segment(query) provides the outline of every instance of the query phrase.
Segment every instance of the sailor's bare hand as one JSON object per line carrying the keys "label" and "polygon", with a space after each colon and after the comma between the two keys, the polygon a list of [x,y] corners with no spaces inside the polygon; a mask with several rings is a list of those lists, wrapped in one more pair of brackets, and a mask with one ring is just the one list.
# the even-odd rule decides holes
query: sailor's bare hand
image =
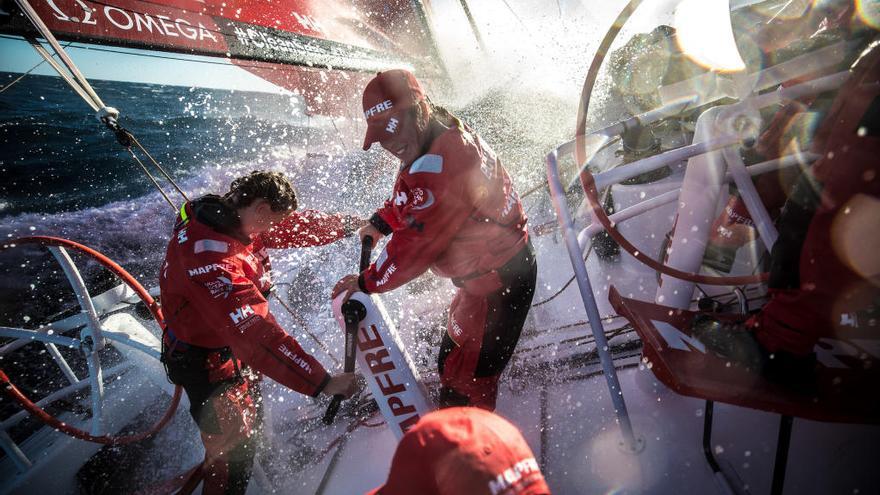
{"label": "sailor's bare hand", "polygon": [[342,395],[346,398],[351,397],[357,390],[357,377],[355,373],[351,372],[347,373],[342,373],[331,377],[323,391],[325,394],[332,395]]}
{"label": "sailor's bare hand", "polygon": [[343,302],[347,301],[350,296],[355,292],[360,290],[358,283],[358,275],[354,274],[347,275],[337,282],[332,291],[331,296],[331,300],[336,299],[341,293],[346,293]]}
{"label": "sailor's bare hand", "polygon": [[369,223],[368,223],[356,231],[361,242],[363,242],[363,239],[368,236],[372,237],[374,244],[380,239],[384,236],[376,227]]}
{"label": "sailor's bare hand", "polygon": [[346,237],[351,235],[358,231],[362,228],[367,225],[369,225],[367,220],[354,215],[343,215],[341,218],[341,223],[342,223],[344,232]]}

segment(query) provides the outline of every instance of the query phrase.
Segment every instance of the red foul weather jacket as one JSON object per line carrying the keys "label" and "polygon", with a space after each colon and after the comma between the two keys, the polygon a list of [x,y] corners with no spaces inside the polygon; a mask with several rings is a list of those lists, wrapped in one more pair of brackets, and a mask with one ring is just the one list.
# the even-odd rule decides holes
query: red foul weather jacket
{"label": "red foul weather jacket", "polygon": [[391,196],[369,221],[386,235],[394,233],[375,263],[359,276],[359,286],[367,292],[386,292],[398,287],[420,275],[429,268],[440,276],[451,278],[458,285],[466,284],[500,267],[525,246],[528,239],[526,220],[519,198],[505,169],[490,147],[468,128],[453,127],[434,140],[427,153],[399,171]]}
{"label": "red foul weather jacket", "polygon": [[271,313],[265,295],[271,287],[269,258],[266,248],[286,248],[325,245],[345,236],[341,218],[311,210],[297,212],[268,232],[253,238],[243,238],[237,232],[239,221],[235,211],[223,204],[218,196],[207,196],[184,205],[179,214],[160,275],[161,302],[169,331],[181,342],[205,348],[230,347],[236,358],[285,386],[302,393],[315,396],[323,389],[330,376],[320,363],[301,348],[299,344],[280,327]]}

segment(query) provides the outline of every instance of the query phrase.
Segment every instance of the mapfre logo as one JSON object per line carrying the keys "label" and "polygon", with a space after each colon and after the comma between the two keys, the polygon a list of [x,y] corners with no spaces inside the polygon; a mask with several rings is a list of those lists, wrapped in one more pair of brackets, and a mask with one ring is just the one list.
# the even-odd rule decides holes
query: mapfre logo
{"label": "mapfre logo", "polygon": [[312,373],[312,369],[309,363],[305,361],[302,357],[297,355],[289,350],[284,344],[279,346],[279,352],[280,352],[305,371],[310,374]]}
{"label": "mapfre logo", "polygon": [[245,305],[235,311],[229,313],[229,315],[234,324],[238,324],[246,320],[251,316],[255,315],[255,312],[250,305]]}
{"label": "mapfre logo", "polygon": [[463,330],[459,324],[454,318],[450,318],[451,325],[452,329],[452,332],[455,337],[461,337],[463,333]]}
{"label": "mapfre logo", "polygon": [[[494,495],[519,493],[519,489],[523,488],[536,480],[529,481],[524,479],[540,472],[537,462],[534,458],[528,458],[520,461],[511,467],[498,474],[494,480],[489,481],[488,487],[491,494]],[[513,491],[507,491],[511,489],[513,487]]]}
{"label": "mapfre logo", "polygon": [[377,281],[376,285],[381,286],[385,284],[389,281],[391,276],[395,273],[397,269],[396,265],[392,263],[388,268],[380,280]]}
{"label": "mapfre logo", "polygon": [[215,263],[187,270],[190,277],[209,273],[216,270],[221,270],[225,268],[225,265]]}
{"label": "mapfre logo", "polygon": [[501,215],[503,217],[505,217],[513,210],[515,205],[518,203],[519,199],[517,194],[512,188],[507,196],[505,205],[502,210]]}
{"label": "mapfre logo", "polygon": [[386,100],[370,108],[364,112],[366,118],[369,119],[371,116],[376,115],[392,108],[393,108],[393,104],[391,100]]}

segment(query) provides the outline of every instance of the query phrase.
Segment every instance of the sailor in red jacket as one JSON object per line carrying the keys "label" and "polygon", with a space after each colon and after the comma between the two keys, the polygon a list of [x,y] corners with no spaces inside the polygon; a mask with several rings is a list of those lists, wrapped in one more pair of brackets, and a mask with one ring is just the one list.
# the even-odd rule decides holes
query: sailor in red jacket
{"label": "sailor in red jacket", "polygon": [[[812,392],[815,388],[817,361],[816,348],[830,346],[840,335],[848,341],[870,342],[877,333],[876,320],[880,307],[880,235],[877,228],[880,223],[880,120],[880,47],[872,43],[852,65],[850,78],[838,91],[813,140],[813,149],[821,157],[796,180],[777,223],[779,237],[771,250],[769,262],[768,302],[747,320],[733,324],[703,313],[695,319],[693,334],[718,355],[748,364],[768,378],[788,384],[803,392]],[[867,351],[853,350],[853,356],[871,354]]]}
{"label": "sailor in red jacket", "polygon": [[333,296],[343,291],[388,292],[414,279],[429,269],[441,276],[450,278],[459,289],[451,305],[447,331],[442,340],[438,363],[441,379],[440,407],[468,405],[494,410],[499,377],[512,355],[534,295],[537,269],[520,200],[507,173],[497,156],[474,132],[445,110],[430,103],[412,74],[400,69],[380,73],[364,88],[363,107],[368,123],[364,150],[376,142],[402,161],[390,199],[370,218],[370,223],[359,231],[360,237],[392,235],[376,262],[358,276],[350,275],[338,283]]}
{"label": "sailor in red jacket", "polygon": [[249,480],[261,416],[258,377],[251,369],[303,394],[315,396],[321,393],[350,395],[355,387],[353,373],[331,376],[317,360],[303,350],[297,342],[281,328],[269,310],[267,296],[271,287],[269,258],[266,249],[316,246],[334,242],[355,229],[357,222],[349,217],[327,215],[314,211],[296,212],[296,198],[292,187],[282,174],[271,172],[255,172],[234,181],[225,197],[209,195],[187,203],[181,208],[160,274],[161,301],[167,326],[162,357],[171,381],[184,387],[191,404],[191,414],[199,426],[206,453],[200,473],[205,481],[203,493],[244,493]]}

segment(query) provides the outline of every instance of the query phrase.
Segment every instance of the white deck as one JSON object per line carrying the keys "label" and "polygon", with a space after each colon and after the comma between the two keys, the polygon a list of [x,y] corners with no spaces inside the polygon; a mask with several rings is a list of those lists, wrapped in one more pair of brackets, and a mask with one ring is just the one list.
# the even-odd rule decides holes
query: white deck
{"label": "white deck", "polygon": [[[553,493],[558,495],[602,493],[721,493],[702,453],[703,401],[675,394],[656,382],[650,371],[640,367],[636,333],[627,330],[611,340],[625,400],[637,435],[646,445],[640,454],[627,454],[617,445],[621,439],[604,376],[598,363],[577,286],[573,284],[560,297],[533,310],[513,360],[501,383],[497,412],[518,425],[540,461]],[[303,419],[321,415],[324,405],[268,381],[263,385],[267,406],[267,442],[248,493],[315,494],[338,449],[327,446],[343,433],[351,417],[341,413],[335,425],[327,427]],[[784,493],[877,493],[880,482],[875,460],[880,458],[880,427],[826,424],[795,419]],[[713,447],[723,467],[754,495],[770,492],[779,416],[716,403]],[[413,295],[402,289],[383,297],[429,388],[436,388],[436,345],[452,288],[445,282],[423,295]],[[355,428],[343,446],[321,494],[360,494],[384,482],[395,445],[394,436],[385,426]],[[63,442],[62,455],[37,455],[35,468],[25,477],[16,477],[4,460],[2,493],[76,493],[72,472],[97,449],[46,430],[29,447],[32,452],[49,452],[51,445]],[[172,424],[135,454],[140,458],[127,477],[145,485],[163,480],[196,463],[203,454],[196,429],[184,408],[180,410]],[[617,262],[602,262],[593,255],[587,263],[602,315],[614,315],[607,301],[607,290],[613,283],[623,294],[650,301],[656,291],[656,276],[640,268],[625,253]],[[540,270],[535,303],[553,294],[571,275],[568,259],[557,233],[534,239]],[[330,269],[321,273],[319,282],[329,287],[351,261],[351,246],[331,246],[320,252],[274,256],[283,281],[292,281],[304,257],[320,257]],[[308,316],[310,328],[337,356],[341,355],[342,333],[322,307]],[[314,346],[281,307],[272,306],[280,321],[307,349]],[[632,233],[649,231],[651,222],[662,222],[667,210],[622,225]],[[646,249],[659,249],[660,236],[634,239]],[[607,334],[627,323],[621,317],[604,321]],[[161,404],[168,396],[154,392],[142,394]],[[332,367],[324,352],[314,348],[317,358]],[[67,467],[67,476],[49,476],[60,472],[58,465]],[[368,422],[380,423],[378,412]]]}

